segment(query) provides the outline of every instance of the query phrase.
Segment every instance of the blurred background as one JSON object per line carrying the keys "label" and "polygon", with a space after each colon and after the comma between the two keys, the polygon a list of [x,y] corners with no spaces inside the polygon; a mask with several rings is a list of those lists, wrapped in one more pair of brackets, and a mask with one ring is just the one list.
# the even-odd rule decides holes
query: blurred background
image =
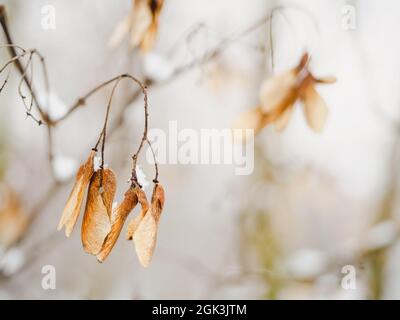
{"label": "blurred background", "polygon": [[[316,88],[329,106],[329,116],[322,134],[316,134],[307,127],[301,108],[297,106],[287,129],[281,133],[268,126],[255,139],[254,173],[247,176],[236,176],[233,165],[200,165],[160,164],[160,180],[166,191],[165,207],[160,221],[157,247],[150,267],[144,268],[139,265],[133,245],[124,239],[125,230],[106,262],[101,264],[82,250],[80,236],[81,216],[70,239],[56,229],[77,169],[87,156],[101,129],[111,86],[99,91],[81,108],[55,127],[52,139],[52,160],[48,156],[47,130],[27,117],[18,90],[20,76],[15,68],[10,70],[10,78],[0,97],[0,299],[365,299],[400,299],[399,205],[400,67],[400,45],[395,41],[400,25],[400,4],[395,0],[332,1],[202,0],[165,0],[160,15],[155,46],[147,54],[129,46],[128,39],[113,47],[108,45],[117,25],[131,11],[132,1],[111,1],[11,0],[2,2],[7,10],[9,29],[15,43],[25,48],[36,48],[46,59],[50,85],[50,115],[57,119],[79,98],[100,83],[122,73],[129,73],[148,83],[150,127],[168,131],[169,121],[177,121],[179,129],[228,129],[234,119],[257,104],[262,81],[297,64],[304,50],[311,54],[310,69],[316,76],[334,75],[337,83]],[[141,98],[131,99],[136,89],[128,82],[122,82],[116,93],[110,120],[116,126],[107,142],[106,161],[118,176],[117,199],[121,199],[128,186],[132,154],[141,139],[143,111]],[[43,266],[54,266],[56,273],[56,290],[42,288]],[[34,67],[34,84],[39,96],[46,95],[38,62]],[[153,167],[142,160],[142,169],[150,182],[153,175]],[[2,46],[0,59],[3,66],[11,58],[7,49]],[[2,81],[7,77],[7,70],[0,74]],[[150,197],[151,185],[144,189]],[[55,20],[45,20],[54,13]]]}

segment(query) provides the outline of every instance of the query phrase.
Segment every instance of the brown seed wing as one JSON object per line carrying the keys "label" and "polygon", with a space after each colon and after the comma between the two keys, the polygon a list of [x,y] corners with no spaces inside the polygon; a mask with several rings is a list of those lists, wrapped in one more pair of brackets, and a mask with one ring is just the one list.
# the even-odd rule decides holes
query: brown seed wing
{"label": "brown seed wing", "polygon": [[149,206],[149,205],[146,194],[145,193],[141,188],[135,188],[134,190],[138,198],[138,201],[142,208],[143,214],[144,217],[144,213],[148,210]]}
{"label": "brown seed wing", "polygon": [[157,229],[158,225],[152,211],[153,209],[151,208],[142,220],[134,233],[133,238],[137,255],[140,262],[143,267],[147,267],[149,265],[154,252],[157,236]]}
{"label": "brown seed wing", "polygon": [[140,262],[143,267],[147,267],[150,263],[156,245],[158,225],[162,210],[164,205],[165,197],[164,188],[158,183],[154,186],[151,203],[151,208],[147,212],[142,220],[138,223],[132,237],[134,242],[137,255]]}
{"label": "brown seed wing", "polygon": [[298,73],[296,69],[293,69],[272,77],[266,80],[262,85],[260,91],[260,96],[261,108],[264,113],[273,113],[279,110],[284,109],[289,106],[291,101],[293,100],[292,95],[295,94],[297,82]]}
{"label": "brown seed wing", "polygon": [[85,164],[81,165],[78,171],[74,185],[62,214],[57,230],[61,230],[64,225],[65,227],[65,234],[68,238],[72,232],[80,212],[85,191],[87,187],[94,172],[93,162],[94,160],[95,151],[92,151],[89,156]]}
{"label": "brown seed wing", "polygon": [[158,28],[157,24],[158,23],[153,21],[146,31],[144,32],[141,43],[140,42],[140,47],[143,52],[147,52],[151,50],[153,48],[155,41],[157,33],[157,28]]}
{"label": "brown seed wing", "polygon": [[126,239],[131,240],[139,224],[146,214],[149,208],[149,206],[147,198],[145,193],[142,189],[138,188],[135,188],[134,191],[141,206],[141,210],[140,214],[131,220],[128,225]]}
{"label": "brown seed wing", "polygon": [[137,204],[138,200],[136,193],[133,189],[130,189],[125,193],[123,201],[113,210],[111,225],[111,230],[107,236],[102,246],[101,251],[97,255],[98,261],[103,262],[107,257],[111,251],[117,240],[119,236],[122,229],[124,223],[127,217]]}
{"label": "brown seed wing", "polygon": [[291,105],[281,114],[281,116],[276,119],[274,123],[275,127],[275,129],[279,132],[285,130],[289,122],[293,112],[295,106]]}
{"label": "brown seed wing", "polygon": [[160,13],[163,5],[163,1],[161,0],[157,0],[159,1],[152,1],[148,2],[148,6],[149,6],[152,17],[152,19],[151,23],[147,29],[143,34],[142,40],[140,44],[140,47],[143,52],[147,52],[151,50],[153,48],[155,41],[158,29],[158,22]]}
{"label": "brown seed wing", "polygon": [[164,188],[158,183],[154,185],[153,193],[151,203],[153,216],[158,224],[164,205],[165,199],[165,195]]}
{"label": "brown seed wing", "polygon": [[315,89],[313,85],[308,85],[304,90],[301,95],[301,99],[304,104],[304,110],[306,119],[309,126],[312,129],[316,132],[321,132],[326,122],[329,111],[328,107],[327,107],[325,102]]}
{"label": "brown seed wing", "polygon": [[102,184],[104,192],[101,194],[104,205],[106,207],[108,215],[111,221],[112,211],[112,206],[114,199],[116,191],[116,178],[114,172],[110,169],[104,169],[103,172],[103,179]]}
{"label": "brown seed wing", "polygon": [[131,47],[136,47],[141,43],[146,31],[150,26],[152,22],[152,14],[150,9],[146,1],[140,0],[135,1],[132,22],[130,40]]}
{"label": "brown seed wing", "polygon": [[306,51],[302,56],[300,60],[298,65],[297,65],[295,69],[298,74],[305,66],[306,68],[306,66],[309,61],[310,56],[309,55]]}
{"label": "brown seed wing", "polygon": [[316,83],[325,84],[331,84],[336,82],[337,81],[336,77],[332,76],[325,76],[327,77],[317,78],[315,80]]}
{"label": "brown seed wing", "polygon": [[[84,250],[88,253],[95,255],[100,251],[106,237],[111,230],[110,211],[111,213],[112,200],[115,194],[115,174],[109,169],[98,170],[93,176],[89,188],[86,206],[82,226],[82,242]],[[103,190],[100,189],[102,183]]]}

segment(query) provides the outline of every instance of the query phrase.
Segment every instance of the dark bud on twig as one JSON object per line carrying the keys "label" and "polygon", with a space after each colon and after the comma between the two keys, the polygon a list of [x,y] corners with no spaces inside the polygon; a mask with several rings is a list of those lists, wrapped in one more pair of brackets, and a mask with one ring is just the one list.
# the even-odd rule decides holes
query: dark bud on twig
{"label": "dark bud on twig", "polygon": [[82,106],[86,104],[86,100],[82,98],[79,98],[77,102],[77,105]]}

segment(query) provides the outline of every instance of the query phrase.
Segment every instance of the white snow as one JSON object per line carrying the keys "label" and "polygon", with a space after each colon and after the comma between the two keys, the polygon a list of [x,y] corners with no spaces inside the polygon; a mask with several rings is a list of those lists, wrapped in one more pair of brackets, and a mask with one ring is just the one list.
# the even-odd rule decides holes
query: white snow
{"label": "white snow", "polygon": [[38,100],[39,102],[48,113],[51,120],[56,120],[62,117],[67,113],[68,109],[67,105],[54,93],[53,92],[49,92],[48,97],[46,92],[42,91],[38,93]]}
{"label": "white snow", "polygon": [[137,178],[139,183],[143,188],[144,189],[149,185],[149,181],[147,180],[146,176],[141,168],[142,167],[138,165],[136,166],[136,170]]}
{"label": "white snow", "polygon": [[143,71],[147,78],[156,81],[162,81],[168,79],[172,74],[174,69],[171,63],[164,57],[158,54],[153,53],[149,53],[144,56],[143,61]]}
{"label": "white snow", "polygon": [[25,261],[24,253],[20,249],[16,248],[13,248],[6,251],[1,255],[0,260],[0,271],[6,276],[10,276],[16,273],[23,265]]}
{"label": "white snow", "polygon": [[73,158],[62,155],[55,155],[52,162],[53,170],[53,171],[57,180],[61,181],[65,181],[72,177],[76,172],[78,164],[76,160]]}
{"label": "white snow", "polygon": [[322,252],[318,250],[309,248],[303,248],[296,251],[291,255],[288,258],[286,266],[290,274],[297,278],[303,279],[315,277],[323,272],[327,264],[327,259],[326,255]]}

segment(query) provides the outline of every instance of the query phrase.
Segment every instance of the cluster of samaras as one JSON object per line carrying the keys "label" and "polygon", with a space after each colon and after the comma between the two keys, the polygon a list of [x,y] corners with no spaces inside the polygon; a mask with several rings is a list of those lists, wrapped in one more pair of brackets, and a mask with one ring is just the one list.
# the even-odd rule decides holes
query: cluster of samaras
{"label": "cluster of samaras", "polygon": [[148,201],[145,193],[138,183],[132,183],[130,187],[125,193],[123,201],[113,208],[113,203],[116,190],[116,178],[114,172],[107,168],[94,171],[94,158],[97,151],[92,151],[85,164],[81,165],[76,176],[76,180],[63,212],[58,227],[58,231],[65,227],[66,237],[70,236],[81,210],[84,195],[87,188],[87,197],[81,232],[83,248],[86,252],[96,256],[99,262],[103,262],[110,253],[120,234],[125,221],[129,214],[139,202],[141,209],[140,214],[130,221],[128,225],[126,238],[133,241],[141,265],[148,266],[151,260],[156,244],[158,225],[164,202],[164,191],[162,186],[156,181],[150,203]]}
{"label": "cluster of samaras", "polygon": [[271,77],[264,81],[261,87],[259,97],[259,105],[243,114],[235,121],[233,128],[238,129],[253,129],[255,134],[259,133],[263,128],[272,123],[274,123],[277,130],[280,131],[284,130],[288,124],[294,109],[295,104],[298,100],[303,104],[303,108],[307,124],[310,128],[316,132],[321,132],[326,122],[327,116],[329,111],[324,100],[315,89],[316,84],[326,84],[333,83],[337,80],[333,77],[316,78],[310,71],[308,67],[309,56],[305,52],[297,66],[289,70]]}

